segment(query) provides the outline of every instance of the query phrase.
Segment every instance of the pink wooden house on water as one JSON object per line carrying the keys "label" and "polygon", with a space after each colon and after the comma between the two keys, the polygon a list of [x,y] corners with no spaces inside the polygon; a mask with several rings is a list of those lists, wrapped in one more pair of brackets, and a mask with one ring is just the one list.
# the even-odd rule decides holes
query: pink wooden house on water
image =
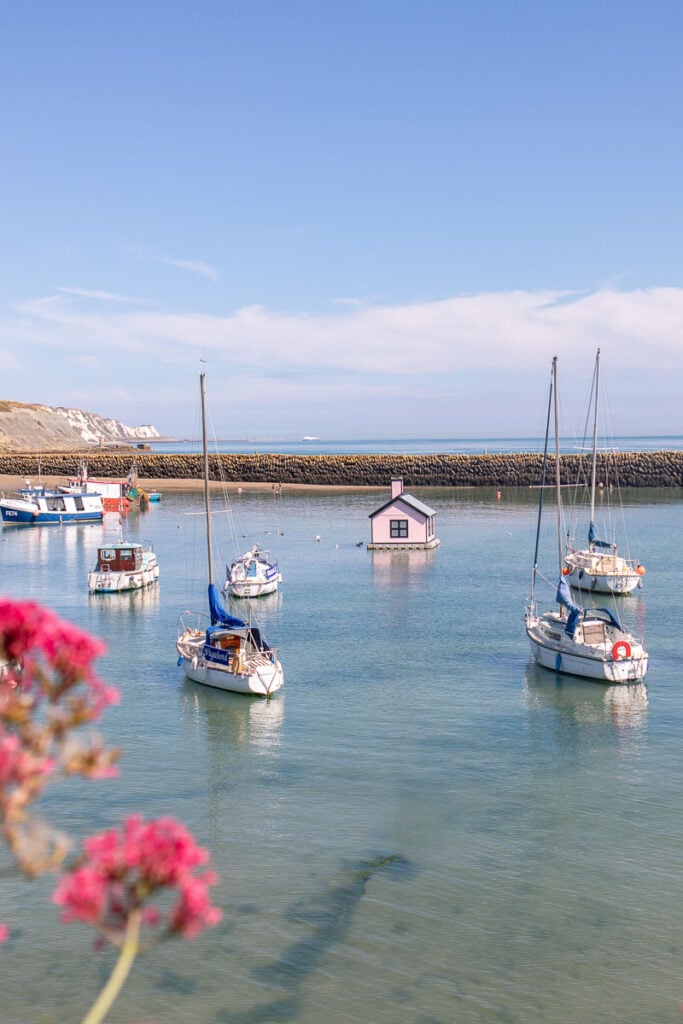
{"label": "pink wooden house on water", "polygon": [[391,483],[391,499],[370,515],[371,525],[371,541],[368,545],[368,549],[390,550],[413,549],[429,549],[438,546],[440,542],[435,536],[435,511],[425,504],[403,490],[403,479],[393,479]]}

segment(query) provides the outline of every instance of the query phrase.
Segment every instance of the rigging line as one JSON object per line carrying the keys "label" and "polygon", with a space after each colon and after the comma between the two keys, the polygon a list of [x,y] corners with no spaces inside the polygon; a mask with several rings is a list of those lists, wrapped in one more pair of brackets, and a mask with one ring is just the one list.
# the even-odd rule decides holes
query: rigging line
{"label": "rigging line", "polygon": [[211,430],[213,453],[215,457],[213,464],[217,470],[218,480],[220,484],[221,511],[225,514],[229,537],[236,557],[239,553],[235,522],[232,508],[229,497],[224,462],[220,454],[218,439],[211,407],[208,407],[207,412]]}
{"label": "rigging line", "polygon": [[554,394],[554,421],[555,443],[555,475],[556,487],[557,521],[558,563],[558,571],[561,575],[562,568],[563,546],[562,503],[561,490],[561,465],[559,431],[559,410],[557,380],[557,357],[554,357],[553,364],[554,383],[555,387]]}
{"label": "rigging line", "polygon": [[534,559],[532,571],[531,599],[532,605],[534,600],[539,548],[541,523],[546,481],[548,454],[548,444],[550,417],[553,393],[555,357],[551,374],[545,430],[545,437],[539,503],[539,507],[536,532]]}

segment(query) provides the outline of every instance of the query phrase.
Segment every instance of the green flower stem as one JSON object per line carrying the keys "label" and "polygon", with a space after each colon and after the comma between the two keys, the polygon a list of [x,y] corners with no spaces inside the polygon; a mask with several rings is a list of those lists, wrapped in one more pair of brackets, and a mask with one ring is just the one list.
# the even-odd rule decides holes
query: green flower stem
{"label": "green flower stem", "polygon": [[127,979],[139,949],[139,939],[141,924],[141,910],[131,911],[128,921],[125,936],[119,957],[110,977],[97,999],[83,1020],[81,1024],[100,1024],[104,1019],[114,1003]]}

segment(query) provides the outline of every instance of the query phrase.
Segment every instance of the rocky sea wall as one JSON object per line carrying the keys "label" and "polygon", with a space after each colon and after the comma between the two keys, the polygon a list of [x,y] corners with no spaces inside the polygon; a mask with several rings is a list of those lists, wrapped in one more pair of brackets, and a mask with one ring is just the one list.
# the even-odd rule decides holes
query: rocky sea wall
{"label": "rocky sea wall", "polygon": [[[211,479],[232,482],[337,486],[388,486],[391,478],[403,478],[405,488],[425,486],[468,487],[525,487],[541,484],[543,457],[538,452],[476,455],[433,454],[411,455],[344,455],[222,454],[209,456]],[[36,478],[39,472],[44,476],[66,477],[75,475],[80,461],[86,460],[90,477],[126,478],[134,460],[140,479],[202,479],[202,455],[140,452],[103,452],[91,450],[80,454],[18,453],[0,455],[0,474]],[[634,453],[612,453],[598,456],[598,483],[640,488],[683,487],[683,451],[659,451]],[[587,478],[589,455],[570,454],[561,456],[562,477],[567,483]],[[554,460],[551,456],[548,478],[554,478]]]}

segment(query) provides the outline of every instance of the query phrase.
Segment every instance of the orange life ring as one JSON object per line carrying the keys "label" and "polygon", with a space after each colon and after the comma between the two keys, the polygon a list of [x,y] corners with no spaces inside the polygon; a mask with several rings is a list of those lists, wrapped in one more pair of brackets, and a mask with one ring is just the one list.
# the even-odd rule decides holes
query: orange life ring
{"label": "orange life ring", "polygon": [[622,653],[626,660],[630,658],[632,653],[630,644],[624,640],[620,640],[615,643],[612,648],[612,656],[615,661],[619,660]]}

